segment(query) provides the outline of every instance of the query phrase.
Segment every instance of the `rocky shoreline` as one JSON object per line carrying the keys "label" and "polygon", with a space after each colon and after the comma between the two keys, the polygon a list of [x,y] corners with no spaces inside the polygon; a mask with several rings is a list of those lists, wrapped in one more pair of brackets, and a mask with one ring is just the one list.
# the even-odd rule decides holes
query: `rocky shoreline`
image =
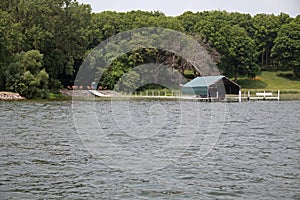
{"label": "rocky shoreline", "polygon": [[0,92],[0,100],[23,100],[27,98],[22,97],[20,94],[11,92]]}

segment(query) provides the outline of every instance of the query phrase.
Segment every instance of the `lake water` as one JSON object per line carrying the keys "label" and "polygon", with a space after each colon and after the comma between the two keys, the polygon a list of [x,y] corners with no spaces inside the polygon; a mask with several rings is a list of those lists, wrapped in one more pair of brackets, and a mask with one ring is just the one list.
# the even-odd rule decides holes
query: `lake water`
{"label": "lake water", "polygon": [[218,103],[138,100],[140,101],[40,101],[0,102],[0,131],[1,135],[0,152],[0,199],[300,199],[300,101],[272,102]]}

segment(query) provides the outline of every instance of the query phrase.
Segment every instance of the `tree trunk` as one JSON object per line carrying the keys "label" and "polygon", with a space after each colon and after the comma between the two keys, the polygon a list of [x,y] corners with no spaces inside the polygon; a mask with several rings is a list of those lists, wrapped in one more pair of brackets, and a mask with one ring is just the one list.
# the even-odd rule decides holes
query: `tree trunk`
{"label": "tree trunk", "polygon": [[264,52],[265,52],[263,48],[261,55],[261,64],[262,70],[264,67]]}
{"label": "tree trunk", "polygon": [[234,69],[234,81],[237,82],[237,75],[238,77],[237,70],[237,66],[235,66]]}
{"label": "tree trunk", "polygon": [[265,64],[266,68],[268,67],[269,63],[268,49],[269,48],[266,48],[265,55],[266,56],[265,60]]}
{"label": "tree trunk", "polygon": [[294,66],[293,68],[293,72],[295,77],[300,77],[300,66]]}

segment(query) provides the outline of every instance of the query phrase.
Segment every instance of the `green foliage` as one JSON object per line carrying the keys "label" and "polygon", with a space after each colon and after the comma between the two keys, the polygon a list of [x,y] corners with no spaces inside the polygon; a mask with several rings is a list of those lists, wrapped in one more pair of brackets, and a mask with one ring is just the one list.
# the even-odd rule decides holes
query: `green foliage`
{"label": "green foliage", "polygon": [[251,19],[248,15],[244,15],[236,13],[230,13],[223,11],[215,11],[208,13],[196,24],[197,30],[211,41],[212,45],[221,55],[221,61],[219,64],[220,70],[226,75],[230,77],[235,77],[235,80],[237,80],[238,75],[246,75],[250,77],[254,77],[259,73],[259,69],[255,62],[255,58],[257,50],[254,42],[246,30],[246,27],[251,34],[253,30],[251,23]]}
{"label": "green foliage", "polygon": [[216,47],[222,55],[222,61],[220,65],[226,75],[230,77],[234,77],[236,82],[238,75],[246,75],[253,78],[257,75],[258,71],[255,61],[256,48],[253,40],[250,38],[245,30],[237,25],[232,26],[225,26],[221,28],[219,37],[216,43]]}
{"label": "green foliage", "polygon": [[194,13],[190,11],[188,11],[177,17],[177,18],[179,21],[181,25],[184,29],[185,32],[189,34],[193,34],[197,32],[196,30],[196,26],[195,26],[201,19],[201,15],[198,13]]}
{"label": "green foliage", "polygon": [[43,68],[41,71],[43,55],[37,50],[33,50],[31,51],[25,52],[16,55],[15,61],[10,64],[6,71],[6,86],[7,90],[9,90],[20,93],[23,96],[27,98],[47,98],[49,93],[48,86],[49,75]]}
{"label": "green foliage", "polygon": [[[170,17],[160,12],[133,11],[127,12],[119,12],[107,11],[99,13],[91,13],[91,6],[84,4],[80,4],[75,0],[11,0],[0,2],[0,90],[9,90],[18,91],[28,97],[37,97],[42,98],[47,97],[49,89],[54,92],[59,92],[61,84],[68,85],[73,83],[77,72],[84,58],[91,49],[110,37],[119,33],[137,28],[148,27],[162,27],[186,33],[199,42],[209,53],[224,74],[230,77],[248,76],[252,79],[259,74],[261,69],[266,70],[275,69],[286,70],[293,69],[293,74],[300,77],[299,33],[300,15],[293,19],[288,14],[282,13],[277,16],[270,14],[259,14],[253,17],[249,15],[235,12],[231,13],[224,11],[207,11],[195,13],[188,11],[177,17]],[[121,77],[123,77],[122,88],[133,88],[129,81],[136,81],[140,78],[135,74],[123,76],[136,66],[147,63],[155,63],[167,65],[183,74],[188,70],[190,78],[197,75],[193,65],[179,56],[162,49],[146,48],[138,44],[147,42],[151,44],[143,34],[134,34],[130,45],[135,45],[136,48],[129,52],[116,58],[113,56],[120,50],[116,49],[105,53],[98,59],[108,60],[113,59],[109,66],[104,72],[100,85],[112,90]],[[184,41],[180,41],[177,45],[184,47]],[[163,32],[158,35],[168,34]]]}
{"label": "green foliage", "polygon": [[137,72],[133,71],[130,71],[130,72],[126,74],[123,76],[122,77],[119,82],[119,88],[116,88],[120,91],[133,92],[138,88],[141,86],[139,84],[141,83],[140,76]]}
{"label": "green foliage", "polygon": [[4,73],[6,69],[4,68],[13,60],[14,56],[14,55],[17,51],[19,43],[21,43],[22,39],[20,28],[19,24],[15,24],[11,21],[13,20],[11,14],[5,11],[1,10],[0,11],[0,90],[5,88],[5,75]]}
{"label": "green foliage", "polygon": [[77,2],[72,0],[27,0],[25,1],[11,1],[11,3],[2,3],[1,7],[10,12],[14,23],[20,25],[23,37],[19,47],[21,51],[39,50],[44,56],[43,65],[52,78],[58,78],[59,75],[74,75],[76,64],[75,66],[76,61],[82,59],[86,51],[91,39],[91,8],[87,5],[81,5]]}
{"label": "green foliage", "polygon": [[92,44],[93,48],[106,39],[121,32],[144,27],[162,27],[180,31],[184,31],[179,21],[175,18],[166,16],[162,13],[158,12],[149,12],[143,11],[137,10],[139,11],[133,11],[125,13],[119,13],[112,11],[106,11],[92,15],[93,36],[93,40]]}
{"label": "green foliage", "polygon": [[[254,36],[257,47],[258,45],[259,51],[259,57],[260,65],[263,69],[267,69],[269,65],[271,65],[273,62],[270,56],[272,47],[273,47],[275,38],[277,37],[277,33],[280,27],[279,18],[272,14],[259,14],[253,17],[253,24],[255,31]],[[283,15],[282,13],[282,18],[284,18]]]}
{"label": "green foliage", "polygon": [[274,46],[272,50],[272,57],[274,57],[275,62],[278,67],[281,68],[286,68],[293,69],[294,75],[300,77],[300,22],[296,20],[292,21],[288,24],[283,25],[280,30],[277,37],[274,42]]}

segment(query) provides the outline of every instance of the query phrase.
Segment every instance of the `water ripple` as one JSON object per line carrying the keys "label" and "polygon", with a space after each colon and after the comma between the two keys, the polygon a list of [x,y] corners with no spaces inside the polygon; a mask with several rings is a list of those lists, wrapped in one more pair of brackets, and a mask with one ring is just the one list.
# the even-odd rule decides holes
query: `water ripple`
{"label": "water ripple", "polygon": [[[223,130],[218,142],[211,152],[204,158],[199,155],[207,124],[207,119],[203,118],[203,126],[199,129],[198,136],[189,148],[174,147],[175,152],[181,152],[182,156],[164,168],[150,173],[131,173],[125,170],[106,167],[101,159],[115,159],[106,155],[103,149],[102,158],[93,157],[82,143],[76,131],[72,117],[70,101],[38,101],[6,102],[0,101],[0,131],[1,135],[0,152],[0,199],[299,199],[300,178],[299,169],[300,137],[299,130],[300,102],[253,102],[229,104]],[[180,109],[175,109],[177,105],[167,101],[159,103],[166,105],[167,111],[174,109],[174,115],[167,115],[171,120],[167,122],[161,132],[150,138],[135,138],[118,130],[114,121],[104,117],[112,115],[109,101],[96,102],[99,112],[99,120],[111,141],[129,148],[131,144],[136,147],[136,154],[140,151],[153,151],[171,141],[172,135],[178,131],[180,119]],[[143,117],[143,113],[149,113],[149,107],[156,102],[142,100],[139,104],[139,112],[134,114],[134,120],[140,120],[144,123],[150,120],[149,116]],[[203,116],[209,116],[210,107],[215,104],[203,103],[201,109]],[[124,160],[132,160],[131,155],[120,151],[117,156],[122,155]],[[196,104],[191,103],[190,112],[194,112]],[[160,156],[162,162],[168,158]]]}

